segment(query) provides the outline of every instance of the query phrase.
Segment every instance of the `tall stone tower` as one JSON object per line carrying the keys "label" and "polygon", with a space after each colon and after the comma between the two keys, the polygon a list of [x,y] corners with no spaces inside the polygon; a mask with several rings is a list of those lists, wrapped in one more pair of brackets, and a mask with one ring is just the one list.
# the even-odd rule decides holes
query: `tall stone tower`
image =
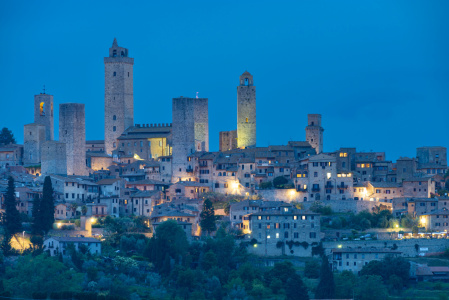
{"label": "tall stone tower", "polygon": [[78,103],[67,103],[59,105],[59,140],[66,144],[67,158],[67,175],[88,175],[86,164],[86,153],[85,146],[86,142],[85,133],[85,105]]}
{"label": "tall stone tower", "polygon": [[249,72],[245,71],[240,77],[240,84],[237,88],[237,144],[238,148],[252,147],[256,147],[256,88],[253,83],[253,76]]}
{"label": "tall stone tower", "polygon": [[41,124],[32,123],[30,124],[24,125],[24,156],[23,161],[25,165],[36,165],[41,163],[41,151],[42,145],[46,140],[46,127]]}
{"label": "tall stone tower", "polygon": [[67,175],[67,157],[66,144],[61,142],[55,141],[47,141],[43,143],[41,150],[41,171],[42,175],[48,175],[52,174]]}
{"label": "tall stone tower", "polygon": [[34,96],[34,123],[41,124],[45,126],[46,140],[54,140],[54,127],[53,104],[53,96],[43,93]]}
{"label": "tall stone tower", "polygon": [[308,114],[308,126],[306,126],[306,141],[315,149],[317,154],[319,154],[323,152],[323,133],[324,129],[321,126],[321,115],[319,114]]}
{"label": "tall stone tower", "polygon": [[187,156],[197,151],[209,151],[208,109],[208,98],[189,98],[182,97],[178,98],[173,98],[172,105],[172,117],[173,121],[172,130],[172,169],[173,173],[171,181],[176,182],[180,180],[186,180],[193,177],[192,165]]}
{"label": "tall stone tower", "polygon": [[111,154],[116,147],[116,139],[128,128],[132,126],[134,122],[133,117],[133,69],[134,59],[128,56],[128,49],[119,47],[115,38],[112,45],[109,49],[109,57],[104,57],[105,71],[105,150],[106,154]]}

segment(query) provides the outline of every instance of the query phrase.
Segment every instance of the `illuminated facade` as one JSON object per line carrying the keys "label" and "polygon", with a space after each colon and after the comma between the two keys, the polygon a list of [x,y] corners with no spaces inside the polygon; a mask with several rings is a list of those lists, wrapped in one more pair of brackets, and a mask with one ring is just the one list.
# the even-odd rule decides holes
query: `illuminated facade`
{"label": "illuminated facade", "polygon": [[240,77],[240,84],[237,88],[237,144],[238,148],[255,147],[256,145],[256,88],[253,82],[253,76],[249,72],[245,71]]}

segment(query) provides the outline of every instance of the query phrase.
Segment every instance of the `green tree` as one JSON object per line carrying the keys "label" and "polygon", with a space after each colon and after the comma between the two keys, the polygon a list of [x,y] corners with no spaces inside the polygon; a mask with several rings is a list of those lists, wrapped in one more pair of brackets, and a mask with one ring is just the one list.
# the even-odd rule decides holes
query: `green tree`
{"label": "green tree", "polygon": [[286,286],[286,299],[289,300],[308,300],[309,298],[307,288],[304,284],[300,276],[296,274],[293,274],[288,280]]}
{"label": "green tree", "polygon": [[315,298],[320,299],[330,299],[334,298],[335,292],[335,285],[334,280],[333,273],[330,267],[328,260],[326,256],[322,256],[322,262],[320,274],[320,279],[315,296]]}
{"label": "green tree", "polygon": [[370,276],[363,276],[359,277],[355,290],[355,299],[360,300],[382,300],[387,299],[388,294],[385,286],[382,281],[382,277],[374,275]]}
{"label": "green tree", "polygon": [[5,127],[1,129],[0,136],[0,145],[16,144],[16,141],[12,132],[12,131]]}
{"label": "green tree", "polygon": [[214,231],[216,230],[216,219],[214,209],[212,202],[208,199],[206,199],[203,204],[203,208],[201,213],[200,216],[200,225],[202,230],[207,232],[209,234]]}
{"label": "green tree", "polygon": [[285,184],[289,183],[288,182],[288,178],[287,180],[284,176],[279,176],[273,179],[273,183],[274,187],[279,188],[283,188]]}
{"label": "green tree", "polygon": [[270,286],[272,281],[276,279],[278,279],[282,282],[287,282],[287,280],[293,276],[296,272],[291,262],[287,261],[276,263],[275,263],[274,267],[264,273],[264,279],[266,286]]}
{"label": "green tree", "polygon": [[19,257],[15,265],[7,268],[4,283],[6,289],[12,292],[14,296],[21,297],[32,298],[32,293],[38,291],[46,293],[54,292],[71,291],[76,292],[81,290],[84,275],[68,269],[64,264],[59,262],[56,258],[50,257],[44,253],[33,258],[31,255]]}
{"label": "green tree", "polygon": [[202,261],[202,265],[203,269],[207,271],[211,269],[212,267],[217,266],[218,260],[217,262],[217,257],[215,253],[213,251],[209,250],[209,251],[205,253]]}
{"label": "green tree", "polygon": [[32,216],[33,220],[32,225],[32,233],[35,234],[42,234],[42,217],[40,213],[41,200],[38,194],[36,194],[33,201]]}
{"label": "green tree", "polygon": [[8,185],[6,194],[5,199],[5,212],[4,219],[5,235],[13,235],[21,230],[20,214],[19,213],[16,206],[17,202],[16,201],[15,192],[14,179],[10,176],[8,179]]}
{"label": "green tree", "polygon": [[357,277],[355,276],[353,272],[346,270],[335,276],[335,287],[336,285],[335,294],[335,298],[340,299],[349,299],[353,297],[354,292],[354,288],[357,281]]}
{"label": "green tree", "polygon": [[54,215],[54,208],[55,206],[54,201],[53,190],[50,176],[46,176],[44,181],[43,192],[43,196],[40,205],[40,211],[39,213],[41,217],[41,230],[47,233],[53,226],[54,220],[55,222]]}
{"label": "green tree", "polygon": [[319,278],[320,274],[320,265],[318,261],[314,260],[310,261],[307,261],[305,264],[304,276],[308,278],[312,278],[314,279]]}

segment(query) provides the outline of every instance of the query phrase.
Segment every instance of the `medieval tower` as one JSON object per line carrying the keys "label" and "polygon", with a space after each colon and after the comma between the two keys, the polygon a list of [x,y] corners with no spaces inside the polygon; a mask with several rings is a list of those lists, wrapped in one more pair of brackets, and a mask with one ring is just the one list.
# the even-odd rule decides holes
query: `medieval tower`
{"label": "medieval tower", "polygon": [[85,105],[78,103],[67,103],[59,105],[59,141],[66,144],[67,160],[67,175],[87,175],[86,160],[86,154],[85,121]]}
{"label": "medieval tower", "polygon": [[43,93],[34,96],[34,123],[41,124],[45,126],[45,130],[46,136],[45,140],[54,140],[54,127],[53,104],[53,96]]}
{"label": "medieval tower", "polygon": [[46,140],[46,127],[41,124],[32,123],[30,124],[24,125],[24,152],[23,161],[26,166],[33,165],[37,165],[41,163],[41,151],[42,145]]}
{"label": "medieval tower", "polygon": [[67,157],[66,144],[61,142],[55,141],[47,141],[43,143],[41,150],[41,171],[42,175],[48,175],[52,174],[67,175]]}
{"label": "medieval tower", "polygon": [[245,71],[240,77],[240,84],[237,88],[237,144],[238,148],[255,147],[256,145],[256,88],[253,83],[253,76],[249,72]]}
{"label": "medieval tower", "polygon": [[188,180],[188,178],[194,178],[192,166],[188,158],[189,155],[197,151],[209,151],[208,106],[208,98],[189,98],[181,97],[179,98],[174,98],[172,102],[172,118],[173,122],[172,129],[172,141],[173,145],[172,152],[172,181],[176,182],[180,180]]}
{"label": "medieval tower", "polygon": [[317,154],[319,154],[323,152],[323,133],[324,129],[321,126],[321,115],[319,114],[308,114],[308,126],[306,126],[306,141],[315,149]]}
{"label": "medieval tower", "polygon": [[115,38],[112,45],[109,49],[109,57],[104,57],[105,71],[105,152],[110,155],[116,147],[116,140],[125,130],[133,125],[133,69],[134,59],[128,56],[128,49],[119,47]]}

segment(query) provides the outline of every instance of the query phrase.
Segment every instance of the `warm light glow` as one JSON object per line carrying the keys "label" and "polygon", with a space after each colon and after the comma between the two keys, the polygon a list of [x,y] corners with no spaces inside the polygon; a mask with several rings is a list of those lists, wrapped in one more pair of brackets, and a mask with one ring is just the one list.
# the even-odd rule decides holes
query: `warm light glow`
{"label": "warm light glow", "polygon": [[92,217],[90,220],[93,225],[96,221],[96,219]]}
{"label": "warm light glow", "polygon": [[253,247],[256,248],[257,248],[257,244],[254,244]]}
{"label": "warm light glow", "polygon": [[331,177],[331,173],[327,173],[327,179],[330,179]]}
{"label": "warm light glow", "polygon": [[291,190],[290,193],[291,196],[294,196],[295,194],[295,190]]}
{"label": "warm light glow", "polygon": [[394,226],[397,228],[400,226],[397,224]]}
{"label": "warm light glow", "polygon": [[58,221],[57,226],[59,229],[62,225],[62,223],[60,222],[59,223]]}
{"label": "warm light glow", "polygon": [[426,224],[426,220],[425,217],[422,217],[420,221],[421,223],[421,224],[425,225]]}
{"label": "warm light glow", "polygon": [[139,157],[139,155],[135,154],[134,154],[134,159],[139,160],[144,160]]}
{"label": "warm light glow", "polygon": [[341,248],[342,248],[342,245],[341,244],[336,247]]}
{"label": "warm light glow", "polygon": [[238,189],[239,187],[239,183],[238,182],[235,182],[231,183],[232,190],[233,189]]}

